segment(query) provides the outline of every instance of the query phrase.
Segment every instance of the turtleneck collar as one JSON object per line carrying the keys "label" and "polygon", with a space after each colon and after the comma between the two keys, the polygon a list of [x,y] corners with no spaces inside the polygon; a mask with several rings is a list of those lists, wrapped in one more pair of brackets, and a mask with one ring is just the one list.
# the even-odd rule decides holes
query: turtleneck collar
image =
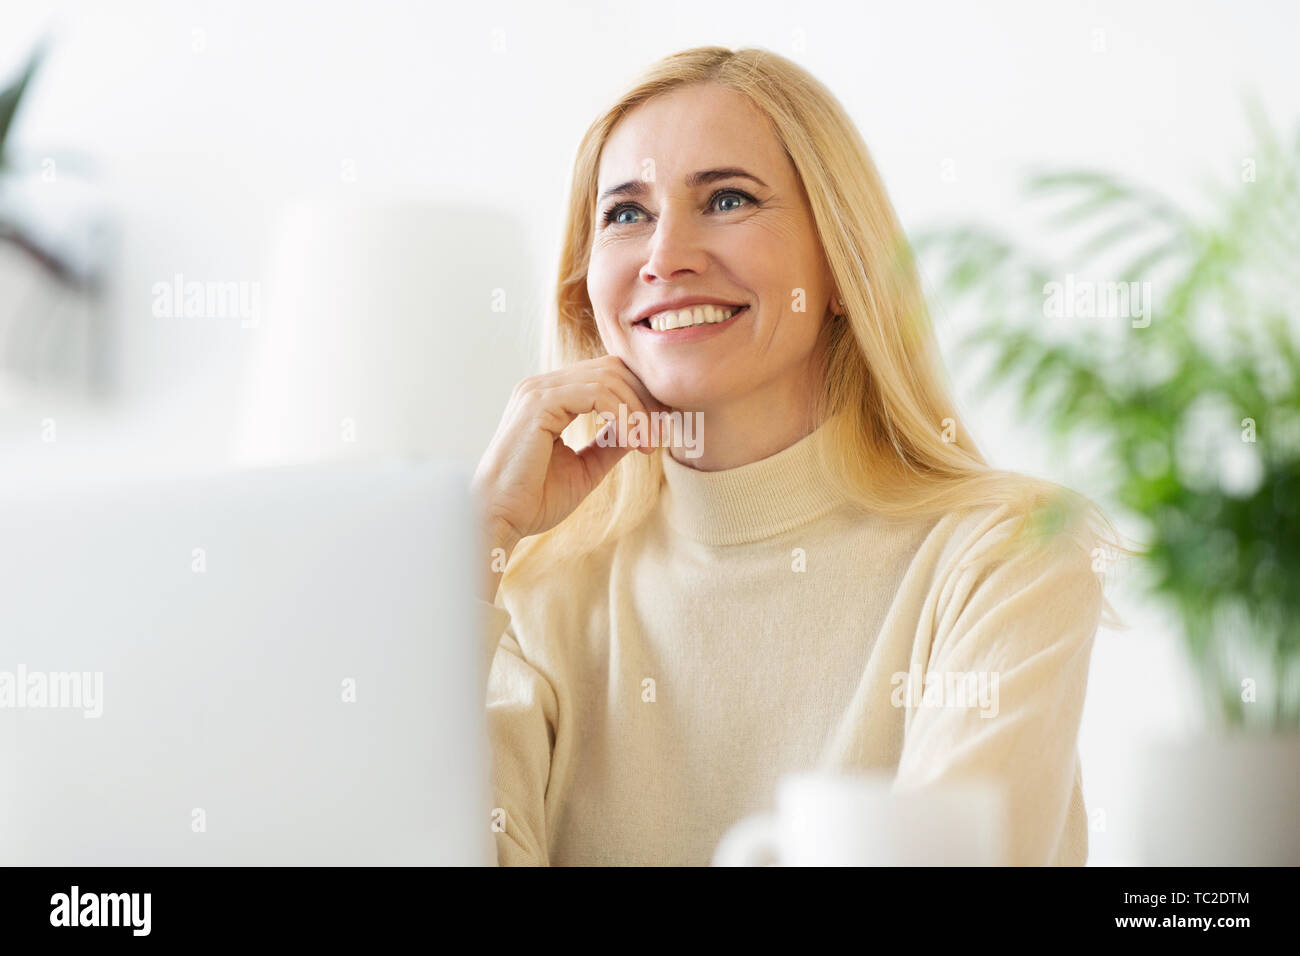
{"label": "turtleneck collar", "polygon": [[706,545],[731,545],[760,540],[796,528],[827,513],[845,500],[829,482],[818,463],[816,444],[826,427],[825,422],[813,432],[772,456],[730,469],[703,472],[677,462],[666,449],[663,453],[664,483],[662,505],[672,529]]}

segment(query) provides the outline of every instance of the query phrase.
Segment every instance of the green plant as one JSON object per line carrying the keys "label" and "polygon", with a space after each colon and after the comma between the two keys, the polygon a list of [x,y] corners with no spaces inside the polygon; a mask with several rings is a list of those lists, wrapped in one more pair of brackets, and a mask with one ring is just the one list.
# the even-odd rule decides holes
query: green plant
{"label": "green plant", "polygon": [[[24,224],[11,218],[4,205],[0,202],[0,241],[14,246],[57,283],[68,288],[92,291],[98,287],[98,275],[85,275],[62,254],[48,247],[46,243],[36,238]],[[10,85],[0,90],[0,199],[3,199],[5,178],[13,172],[11,158],[7,146],[15,118],[33,79],[45,57],[48,41],[44,39],[34,50],[21,73]]]}
{"label": "green plant", "polygon": [[[980,225],[928,230],[913,239],[919,254],[935,267],[941,292],[951,304],[974,303],[981,317],[962,344],[963,362],[977,355],[989,358],[982,385],[1013,384],[1021,412],[1039,419],[1055,449],[1085,435],[1101,440],[1098,483],[1148,530],[1142,556],[1155,592],[1175,609],[1213,720],[1229,726],[1275,729],[1300,727],[1300,340],[1296,319],[1300,296],[1300,129],[1289,144],[1276,137],[1257,103],[1247,103],[1248,119],[1258,142],[1241,163],[1241,183],[1210,186],[1208,211],[1195,216],[1162,195],[1100,171],[1033,173],[1026,194],[1035,202],[1064,198],[1065,204],[1050,220],[1071,247],[1068,270],[1046,263],[1006,236]],[[1109,304],[1142,301],[1144,291],[1159,290],[1151,310],[1080,308],[1072,318],[1060,317],[1060,289],[1077,274],[1103,276]]]}
{"label": "green plant", "polygon": [[6,166],[8,157],[5,148],[6,140],[19,106],[31,80],[44,57],[44,45],[37,48],[30,57],[23,71],[12,84],[0,91],[0,171]]}

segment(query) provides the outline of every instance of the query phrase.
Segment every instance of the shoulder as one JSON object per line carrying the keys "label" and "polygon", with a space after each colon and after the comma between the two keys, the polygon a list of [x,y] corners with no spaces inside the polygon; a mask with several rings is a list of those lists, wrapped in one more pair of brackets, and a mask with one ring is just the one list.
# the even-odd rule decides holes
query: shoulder
{"label": "shoulder", "polygon": [[538,566],[526,575],[507,576],[502,580],[498,601],[509,612],[517,639],[525,652],[542,655],[546,645],[555,643],[548,636],[558,634],[571,635],[589,630],[593,621],[598,620],[608,600],[608,584],[612,559],[618,545],[617,538],[590,551],[560,560],[548,557],[544,566]]}
{"label": "shoulder", "polygon": [[1082,564],[1090,569],[1093,547],[1097,542],[1097,533],[1089,520],[1087,499],[1066,488],[1044,484],[1046,490],[1033,499],[1020,499],[980,504],[948,513],[934,529],[942,534],[942,563],[955,568],[1014,562],[1021,564]]}
{"label": "shoulder", "polygon": [[977,615],[998,608],[1011,608],[1017,613],[1044,616],[1060,615],[1097,624],[1104,604],[1103,582],[1094,565],[1091,529],[1074,511],[1062,510],[1056,503],[1034,504],[1007,502],[994,505],[984,504],[946,516],[936,529],[944,525],[936,566],[936,585],[940,588],[942,612],[949,617],[964,610]]}

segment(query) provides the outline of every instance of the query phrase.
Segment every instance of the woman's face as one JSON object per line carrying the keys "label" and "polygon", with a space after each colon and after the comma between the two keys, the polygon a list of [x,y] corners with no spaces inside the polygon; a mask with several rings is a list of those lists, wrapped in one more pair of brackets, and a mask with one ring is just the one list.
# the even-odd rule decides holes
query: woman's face
{"label": "woman's face", "polygon": [[[717,411],[722,418],[772,415],[775,410],[805,408],[821,373],[815,351],[832,291],[831,276],[815,234],[810,209],[794,169],[763,115],[742,95],[715,85],[684,87],[640,105],[621,120],[607,141],[601,157],[587,288],[605,349],[621,358],[663,405],[685,410]],[[675,299],[698,296],[746,307],[732,318],[712,324],[657,332],[638,318]]]}

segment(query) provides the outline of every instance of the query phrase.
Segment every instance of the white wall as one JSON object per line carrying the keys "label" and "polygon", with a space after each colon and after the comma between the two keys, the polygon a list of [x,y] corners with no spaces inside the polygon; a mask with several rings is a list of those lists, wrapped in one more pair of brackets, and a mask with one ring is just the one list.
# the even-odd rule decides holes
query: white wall
{"label": "white wall", "polygon": [[[0,73],[11,76],[40,32],[53,27],[56,44],[24,110],[14,145],[28,160],[75,149],[95,158],[104,191],[119,208],[124,242],[113,294],[118,353],[111,402],[63,410],[58,448],[38,445],[35,428],[54,403],[0,413],[0,463],[11,475],[111,459],[128,468],[223,461],[256,335],[234,323],[161,321],[150,314],[151,286],[179,272],[214,280],[262,281],[270,247],[269,226],[291,201],[305,197],[400,195],[482,208],[482,227],[467,226],[466,247],[482,253],[508,241],[515,249],[448,292],[446,309],[463,311],[485,337],[506,336],[471,377],[482,389],[464,400],[494,422],[513,380],[527,373],[535,341],[526,328],[548,293],[573,150],[594,113],[647,62],[675,50],[700,44],[757,45],[797,58],[835,90],[860,125],[908,229],[978,215],[1043,242],[1015,193],[1021,171],[1031,164],[1102,166],[1195,202],[1204,174],[1234,177],[1249,140],[1237,97],[1248,88],[1259,93],[1277,122],[1291,124],[1300,106],[1293,47],[1300,15],[1286,3],[799,3],[472,3],[72,2],[41,5],[4,0]],[[1093,832],[1094,863],[1126,860],[1132,835],[1130,769],[1144,738],[1194,721],[1177,675],[1180,662],[1167,616],[1128,597],[1120,604],[1135,630],[1099,635],[1082,743],[1089,804],[1105,810],[1105,828]],[[1063,479],[1090,493],[1099,492],[1046,458],[1026,424],[974,393],[963,379],[962,355],[948,354],[975,437],[998,463]],[[964,318],[938,310],[935,319],[947,347]],[[505,287],[511,308],[503,315],[487,311],[488,294]],[[469,441],[483,448],[491,434],[479,418]],[[956,179],[940,176],[949,159]],[[1093,50],[1100,29],[1106,51]]]}

